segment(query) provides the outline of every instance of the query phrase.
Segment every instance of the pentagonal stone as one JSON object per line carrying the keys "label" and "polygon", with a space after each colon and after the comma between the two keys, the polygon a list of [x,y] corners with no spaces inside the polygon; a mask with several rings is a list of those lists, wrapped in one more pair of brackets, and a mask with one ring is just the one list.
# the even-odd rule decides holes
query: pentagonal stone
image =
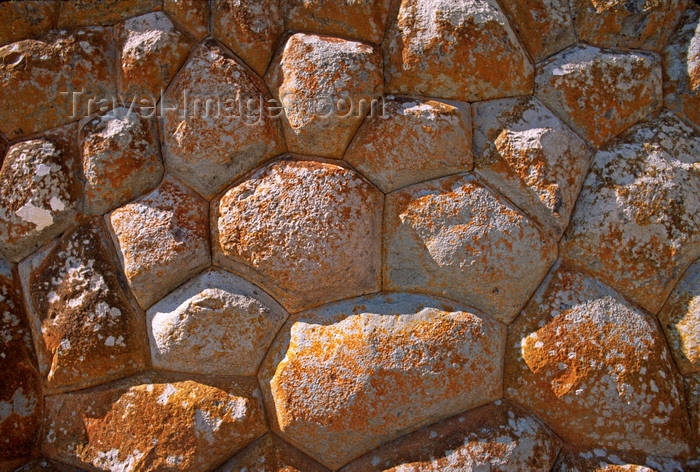
{"label": "pentagonal stone", "polygon": [[15,262],[25,257],[63,231],[75,220],[82,193],[77,173],[78,167],[78,152],[76,142],[76,129],[73,125],[44,133],[30,140],[16,143],[9,147],[0,172],[0,252],[7,258]]}
{"label": "pentagonal stone", "polygon": [[568,225],[569,217],[586,174],[591,158],[591,153],[584,142],[534,97],[526,97],[477,103],[473,106],[475,163],[476,171],[487,183],[500,192],[537,222],[551,235],[559,239]]}
{"label": "pentagonal stone", "polygon": [[258,388],[253,378],[230,377],[212,378],[199,377],[186,379],[172,374],[167,376],[151,374],[137,377],[83,391],[46,397],[46,415],[43,433],[43,451],[48,457],[91,470],[112,471],[163,470],[197,472],[208,471],[249,444],[267,430]]}
{"label": "pentagonal stone", "polygon": [[675,283],[689,265],[700,256],[700,169],[700,136],[669,112],[663,112],[657,119],[641,123],[597,153],[580,195],[562,247],[565,257],[652,312],[658,312]]}
{"label": "pentagonal stone", "polygon": [[239,176],[271,157],[284,152],[284,139],[277,120],[272,119],[267,110],[269,95],[263,81],[237,60],[228,56],[215,42],[209,40],[202,44],[179,73],[163,98],[166,108],[163,113],[163,153],[169,172],[195,189],[206,198],[212,197]]}
{"label": "pentagonal stone", "polygon": [[407,0],[401,2],[397,18],[388,29],[384,40],[385,74],[388,92],[423,95],[467,101],[476,101],[531,93],[533,86],[533,67],[501,9],[494,0],[471,0],[456,2],[452,0]]}
{"label": "pentagonal stone", "polygon": [[502,323],[509,323],[516,315],[547,272],[557,255],[556,243],[541,233],[527,217],[484,186],[473,176],[462,174],[418,184],[395,192],[387,196],[384,226],[384,290],[408,290],[443,295],[483,310]]}
{"label": "pentagonal stone", "polygon": [[504,388],[506,396],[541,417],[564,441],[581,446],[667,456],[682,456],[689,452],[690,427],[684,405],[682,385],[665,342],[654,318],[629,303],[617,293],[595,280],[575,271],[559,268],[552,272],[509,330],[506,355]]}
{"label": "pentagonal stone", "polygon": [[[94,27],[69,31],[55,31],[41,40],[23,40],[0,48],[0,88],[3,97],[0,103],[0,130],[11,139],[27,135],[74,121],[96,110],[100,106],[97,102],[104,99],[111,100],[116,94],[113,66],[114,49],[111,28]],[[90,105],[91,97],[97,100]]]}
{"label": "pentagonal stone", "polygon": [[329,472],[328,470],[309,457],[280,439],[274,434],[268,433],[220,467],[215,472]]}
{"label": "pentagonal stone", "polygon": [[38,0],[40,1],[27,0],[19,2],[3,2],[0,6],[0,24],[4,25],[0,33],[0,45],[2,45],[41,35],[47,32],[56,25],[60,8],[60,1],[54,1]]}
{"label": "pentagonal stone", "polygon": [[90,25],[111,25],[128,18],[147,13],[152,11],[162,9],[162,0],[61,0],[62,5],[58,25],[61,28],[69,28],[77,26]]}
{"label": "pentagonal stone", "polygon": [[331,469],[335,469],[387,441],[392,440],[411,430],[498,398],[501,391],[502,351],[506,331],[502,325],[472,310],[454,305],[446,301],[420,295],[398,293],[357,298],[328,305],[293,316],[283,328],[264,361],[258,375],[268,410],[275,413],[270,423],[283,437]]}
{"label": "pentagonal stone", "polygon": [[154,188],[161,181],[164,171],[155,126],[151,121],[126,108],[117,108],[109,113],[82,121],[79,130],[85,193],[85,212],[91,214],[102,214],[137,197]]}
{"label": "pentagonal stone", "polygon": [[368,117],[361,127],[343,157],[386,193],[402,187],[445,175],[472,170],[471,123],[468,104],[388,96],[383,100],[382,113]]}
{"label": "pentagonal stone", "polygon": [[394,472],[403,471],[438,472],[447,471],[476,472],[484,470],[495,471],[511,470],[537,472],[550,472],[562,442],[533,415],[526,413],[500,400],[436,424],[428,426],[373,451],[343,468],[340,472]]}
{"label": "pentagonal stone", "polygon": [[205,0],[163,0],[163,8],[178,28],[188,33],[197,41],[201,40],[209,34],[209,17],[210,15],[209,2]]}
{"label": "pentagonal stone", "polygon": [[17,469],[15,472],[81,472],[81,469],[80,469],[48,459],[42,458],[36,458],[28,462],[23,466]]}
{"label": "pentagonal stone", "polygon": [[598,448],[591,450],[584,450],[567,447],[560,454],[552,472],[588,472],[592,471],[601,472],[681,472],[698,470],[700,466],[700,461],[695,459],[683,460],[665,457],[636,455],[609,451]]}
{"label": "pentagonal stone", "polygon": [[661,106],[662,99],[661,68],[655,57],[649,54],[638,52],[605,51],[591,46],[579,46],[562,52],[537,66],[535,94],[583,137],[596,146],[600,146]]}
{"label": "pentagonal stone", "polygon": [[380,290],[380,231],[383,194],[353,171],[335,164],[301,160],[286,159],[267,165],[212,203],[211,222],[214,262],[244,276],[267,290],[291,313],[314,305]]}
{"label": "pentagonal stone", "polygon": [[212,30],[215,37],[227,46],[253,69],[258,74],[262,76],[265,72],[277,45],[284,31],[284,19],[282,9],[278,0],[260,0],[253,2],[242,2],[238,0],[213,0]]}
{"label": "pentagonal stone", "polygon": [[273,95],[284,108],[283,127],[289,151],[303,154],[340,159],[366,114],[377,113],[377,99],[383,91],[381,55],[376,47],[363,43],[336,38],[298,33],[288,38],[284,46],[276,56],[265,77]]}
{"label": "pentagonal stone", "polygon": [[220,269],[211,269],[184,284],[148,310],[148,327],[151,346],[151,353],[154,367],[176,371],[218,375],[255,375],[262,360],[276,333],[285,321],[288,315],[274,299],[251,283]]}
{"label": "pentagonal stone", "polygon": [[169,292],[201,271],[210,264],[210,254],[207,224],[207,202],[186,186],[171,178],[166,178],[157,189],[145,196],[110,213],[106,218],[110,224],[123,268],[132,292],[140,305],[146,309]]}

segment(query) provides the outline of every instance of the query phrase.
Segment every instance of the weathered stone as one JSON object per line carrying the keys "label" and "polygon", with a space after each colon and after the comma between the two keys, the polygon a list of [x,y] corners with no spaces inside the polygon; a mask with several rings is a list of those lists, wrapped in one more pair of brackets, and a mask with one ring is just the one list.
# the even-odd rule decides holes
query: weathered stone
{"label": "weathered stone", "polygon": [[[40,40],[23,40],[0,48],[0,130],[12,139],[68,123],[97,110],[97,101],[114,97],[116,92],[113,68],[114,49],[111,28],[95,27],[69,31],[57,31]],[[94,105],[88,101],[92,98],[97,99]]]}
{"label": "weathered stone", "polygon": [[562,52],[537,66],[535,94],[575,130],[594,145],[599,146],[660,107],[662,102],[662,79],[661,68],[655,57],[647,53],[606,51],[590,46],[579,46]]}
{"label": "weathered stone", "polygon": [[261,362],[275,335],[289,315],[274,299],[252,284],[239,277],[219,269],[211,269],[180,287],[148,310],[148,325],[152,359],[154,367],[168,370],[217,375],[255,375]]}
{"label": "weathered stone", "polygon": [[271,163],[228,191],[212,204],[211,222],[214,263],[244,276],[267,290],[291,313],[319,304],[379,291],[381,286],[380,275],[380,238],[383,195],[355,172],[337,164],[293,159],[289,158]]}
{"label": "weathered stone", "polygon": [[211,263],[207,223],[207,202],[189,188],[174,179],[168,177],[151,193],[110,213],[106,218],[110,224],[123,268],[130,287],[139,304],[146,309],[169,292],[207,267]]}
{"label": "weathered stone", "polygon": [[111,25],[128,18],[144,14],[152,11],[161,9],[163,0],[61,0],[62,5],[59,18],[58,25],[61,28],[69,28],[77,26],[94,25]]}
{"label": "weathered stone", "polygon": [[695,437],[695,444],[696,452],[700,447],[700,372],[696,372],[685,377],[684,378],[684,386],[687,404],[693,432]]}
{"label": "weathered stone", "polygon": [[700,136],[668,111],[651,121],[642,122],[597,153],[588,176],[585,181],[562,246],[565,257],[650,311],[656,313],[685,269],[700,256],[700,169]]}
{"label": "weathered stone", "polygon": [[506,356],[504,386],[506,396],[541,417],[566,442],[586,447],[668,456],[682,456],[689,453],[690,427],[684,405],[682,384],[662,335],[653,317],[630,304],[621,296],[601,283],[582,274],[565,268],[556,268],[545,280],[522,314],[509,328]]}
{"label": "weathered stone", "polygon": [[295,448],[280,439],[276,435],[268,433],[219,468],[216,472],[329,472],[327,469]]}
{"label": "weathered stone", "polygon": [[267,159],[284,152],[284,139],[277,120],[273,119],[267,109],[269,97],[265,84],[246,67],[235,59],[229,57],[212,41],[207,41],[195,52],[171,85],[163,99],[167,107],[176,108],[164,111],[163,124],[163,153],[169,172],[194,188],[206,198],[211,198],[236,178],[249,171]]}
{"label": "weathered stone", "polygon": [[263,434],[267,428],[257,385],[252,378],[183,378],[179,376],[145,375],[83,391],[46,397],[46,416],[44,430],[43,452],[47,457],[92,470],[133,472],[161,470],[199,472],[210,470]]}
{"label": "weathered stone", "polygon": [[443,176],[472,169],[471,123],[468,104],[388,96],[384,99],[381,112],[367,118],[349,146],[344,158],[386,193],[408,185]]}
{"label": "weathered stone", "polygon": [[30,254],[39,247],[58,235],[74,222],[80,204],[82,191],[78,176],[78,153],[76,141],[76,127],[71,125],[66,127],[41,134],[33,139],[16,143],[9,147],[0,172],[0,252],[7,258],[16,262]]}
{"label": "weathered stone", "polygon": [[473,106],[475,163],[476,171],[487,183],[500,192],[537,222],[552,236],[559,239],[566,228],[572,210],[590,163],[591,153],[584,142],[534,97],[497,100],[478,103]]}
{"label": "weathered stone", "polygon": [[290,36],[273,61],[265,77],[274,97],[284,108],[283,127],[288,147],[291,152],[331,158],[341,158],[354,134],[367,114],[376,113],[377,98],[383,93],[381,54],[376,47],[367,44],[330,37],[298,33]]}
{"label": "weathered stone", "polygon": [[493,472],[518,471],[550,472],[562,442],[535,417],[499,400],[436,424],[428,426],[373,451],[343,468],[340,472],[437,472],[448,471],[475,472],[486,470]]}
{"label": "weathered stone", "polygon": [[376,43],[381,43],[390,9],[391,0],[364,0],[349,2],[342,0],[321,1],[317,0],[288,0],[284,2],[286,9],[286,28],[293,31],[306,31],[314,33]]}
{"label": "weathered stone", "polygon": [[271,426],[293,444],[329,468],[335,469],[381,444],[422,426],[496,399],[500,396],[503,343],[505,339],[505,327],[474,311],[453,305],[446,301],[420,295],[398,293],[357,298],[328,305],[293,316],[281,331],[261,367],[259,377],[268,411],[277,413],[271,419]]}
{"label": "weathered stone", "polygon": [[388,92],[423,95],[467,101],[475,101],[527,94],[533,90],[533,66],[497,3],[493,0],[472,0],[457,2],[450,0],[402,0],[398,13],[398,18],[388,28],[384,41],[385,76]]}
{"label": "weathered stone", "polygon": [[33,459],[15,471],[16,472],[81,472],[81,470],[74,467],[57,462],[49,459],[41,458]]}
{"label": "weathered stone", "polygon": [[81,122],[79,133],[85,194],[85,211],[89,214],[102,214],[132,200],[153,189],[161,181],[164,170],[161,159],[156,128],[151,121],[126,108],[118,108],[104,115],[86,119]]}
{"label": "weathered stone", "polygon": [[460,174],[411,186],[388,195],[384,217],[384,290],[406,290],[443,295],[475,307],[506,324],[512,320],[544,277],[557,255],[556,242],[541,233],[534,224],[521,213],[470,175]]}
{"label": "weathered stone", "polygon": [[591,451],[571,448],[564,448],[560,454],[552,472],[587,472],[591,471],[602,472],[683,472],[697,470],[700,466],[700,461],[692,459],[688,460],[680,460],[666,457],[650,456],[632,456],[624,453],[612,452],[597,448]]}
{"label": "weathered stone", "polygon": [[209,34],[209,23],[210,9],[208,0],[163,0],[163,9],[177,26],[181,30],[185,31],[198,41],[203,39]]}
{"label": "weathered stone", "polygon": [[28,0],[24,1],[17,1],[0,3],[0,24],[2,24],[2,29],[0,29],[0,45],[4,45],[10,43],[33,37],[40,36],[56,26],[61,2],[41,0],[40,1]]}
{"label": "weathered stone", "polygon": [[215,37],[219,39],[252,68],[259,75],[264,75],[276,47],[284,31],[284,21],[283,12],[278,0],[260,0],[252,2],[242,2],[238,0],[213,0],[212,30]]}

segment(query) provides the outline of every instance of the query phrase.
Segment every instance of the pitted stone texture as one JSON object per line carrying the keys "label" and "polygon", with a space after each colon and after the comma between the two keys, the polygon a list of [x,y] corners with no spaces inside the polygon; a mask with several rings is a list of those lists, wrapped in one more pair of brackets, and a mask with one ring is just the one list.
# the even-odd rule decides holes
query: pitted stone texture
{"label": "pitted stone texture", "polygon": [[81,472],[81,469],[77,469],[77,468],[44,458],[37,458],[30,461],[15,471],[16,472]]}
{"label": "pitted stone texture", "polygon": [[148,326],[153,367],[176,371],[218,375],[255,375],[262,360],[276,333],[286,320],[288,315],[274,299],[257,287],[241,278],[220,269],[211,269],[180,287],[148,310]]}
{"label": "pitted stone texture", "polygon": [[268,433],[219,468],[215,472],[330,472],[326,468],[277,437],[276,435]]}
{"label": "pitted stone texture", "polygon": [[164,12],[154,12],[126,20],[117,26],[116,31],[117,46],[119,51],[119,90],[123,100],[127,103],[144,101],[154,106],[186,59],[193,42],[186,36],[178,31]]}
{"label": "pitted stone texture", "polygon": [[389,93],[414,94],[467,101],[475,101],[527,94],[532,92],[534,71],[531,62],[497,3],[493,0],[470,0],[458,2],[451,0],[402,0],[398,13],[398,18],[388,28],[384,41],[385,76]]}
{"label": "pitted stone texture", "polygon": [[145,375],[83,391],[46,397],[46,416],[44,430],[43,453],[48,457],[91,470],[131,472],[164,470],[173,471],[202,472],[210,470],[263,434],[267,428],[258,389],[254,379],[235,377],[208,378],[200,377],[186,379],[173,375],[165,376]]}
{"label": "pitted stone texture", "polygon": [[697,470],[700,466],[700,461],[692,459],[682,460],[665,457],[651,456],[632,456],[628,454],[608,451],[598,448],[591,450],[579,450],[572,448],[565,448],[560,454],[552,472],[588,472],[592,471],[601,472],[683,472]]}
{"label": "pitted stone texture", "polygon": [[481,102],[472,107],[474,127],[475,170],[487,183],[500,192],[537,222],[551,235],[559,239],[568,225],[569,217],[586,174],[591,158],[591,152],[584,141],[573,132],[534,97],[528,97]]}
{"label": "pitted stone texture", "polygon": [[673,286],[686,268],[700,256],[700,168],[700,136],[668,111],[651,121],[640,123],[596,154],[589,174],[585,181],[562,246],[565,257],[655,314],[661,307]]}
{"label": "pitted stone texture", "polygon": [[209,18],[210,14],[209,1],[205,0],[163,0],[163,9],[169,16],[179,29],[188,33],[196,40],[200,41],[209,34]]}
{"label": "pitted stone texture", "polygon": [[515,317],[524,303],[544,277],[557,255],[556,243],[541,233],[530,220],[470,175],[462,174],[418,184],[395,192],[387,196],[384,225],[384,290],[407,290],[442,295],[478,308],[499,321],[507,324]]}
{"label": "pitted stone texture", "polygon": [[113,60],[115,54],[111,28],[94,27],[69,31],[56,31],[39,40],[23,40],[0,48],[0,92],[2,96],[0,103],[0,130],[10,139],[27,135],[74,121],[88,114],[88,98],[110,99],[116,95]]}
{"label": "pitted stone texture", "polygon": [[60,8],[60,2],[42,0],[38,1],[28,0],[17,2],[3,2],[0,6],[0,22],[3,26],[0,32],[0,45],[6,44],[41,35],[47,32],[55,26],[57,21]]}
{"label": "pitted stone texture", "polygon": [[211,221],[214,262],[244,276],[267,290],[291,313],[322,303],[380,291],[380,238],[383,195],[352,170],[330,163],[290,159],[283,159],[261,169],[240,184],[233,187],[212,204]]}
{"label": "pitted stone texture", "polygon": [[61,28],[69,28],[77,26],[92,25],[112,25],[122,20],[144,14],[152,11],[161,9],[163,0],[61,0],[62,6],[59,18],[58,26]]}
{"label": "pitted stone texture", "polygon": [[39,247],[58,235],[74,222],[81,203],[82,191],[78,176],[78,155],[75,126],[71,125],[63,128],[41,134],[33,139],[16,143],[8,148],[0,173],[0,252],[7,258],[16,262],[30,254]]}
{"label": "pitted stone texture", "polygon": [[211,263],[207,221],[207,202],[189,188],[172,178],[166,178],[157,189],[145,196],[112,212],[106,217],[110,224],[123,268],[130,287],[139,304],[146,309],[169,292],[207,267]]}
{"label": "pitted stone texture", "polygon": [[381,54],[376,47],[367,44],[330,37],[298,33],[289,37],[274,59],[265,77],[275,99],[284,106],[283,127],[289,151],[308,155],[340,159],[366,114],[377,113],[377,103],[372,101],[379,98],[383,91]]}
{"label": "pitted stone texture", "polygon": [[85,195],[85,213],[96,215],[102,214],[130,201],[153,189],[161,181],[164,171],[155,126],[151,121],[126,108],[118,108],[104,115],[82,120],[79,132]]}
{"label": "pitted stone texture", "polygon": [[446,471],[477,472],[481,471],[500,472],[513,471],[550,472],[562,442],[535,417],[499,400],[436,424],[428,426],[373,451],[343,468],[340,472],[441,472]]}
{"label": "pitted stone texture", "polygon": [[686,396],[686,400],[691,421],[692,429],[694,433],[696,452],[700,446],[700,371],[689,375],[684,378],[684,387]]}
{"label": "pitted stone texture", "polygon": [[307,31],[315,33],[374,43],[380,43],[383,37],[392,0],[362,0],[350,2],[343,0],[322,1],[318,0],[285,0],[287,29],[294,31]]}
{"label": "pitted stone texture", "polygon": [[477,312],[426,296],[396,293],[357,298],[323,306],[293,316],[281,331],[261,367],[259,376],[272,427],[293,444],[329,468],[335,469],[381,444],[419,427],[498,398],[501,393],[502,353],[506,330],[503,326]]}
{"label": "pitted stone texture", "polygon": [[247,64],[260,76],[264,75],[276,47],[284,31],[284,22],[283,11],[278,0],[260,0],[249,2],[242,2],[238,0],[213,0],[212,30],[215,37],[227,46]]}
{"label": "pitted stone texture", "polygon": [[630,304],[621,296],[599,282],[580,273],[563,268],[557,268],[547,277],[538,291],[509,330],[506,356],[504,388],[506,396],[541,417],[566,442],[580,446],[668,456],[688,455],[690,427],[684,405],[682,384],[662,335],[653,317]]}
{"label": "pitted stone texture", "polygon": [[383,101],[381,112],[367,118],[352,141],[345,155],[344,159],[365,175],[383,191],[387,193],[403,187],[430,179],[472,169],[471,123],[468,104],[388,96]]}
{"label": "pitted stone texture", "polygon": [[662,102],[662,79],[661,68],[655,57],[649,54],[638,52],[605,51],[591,46],[579,46],[562,52],[537,66],[535,94],[581,135],[597,147],[606,142],[660,107]]}
{"label": "pitted stone texture", "polygon": [[[206,198],[211,198],[235,179],[267,159],[284,152],[284,139],[277,120],[271,118],[267,110],[269,95],[263,81],[237,60],[228,56],[214,41],[207,41],[201,45],[176,77],[163,99],[168,107],[176,107],[163,113],[163,153],[169,172],[195,189]],[[248,100],[252,100],[254,111],[248,108]]]}

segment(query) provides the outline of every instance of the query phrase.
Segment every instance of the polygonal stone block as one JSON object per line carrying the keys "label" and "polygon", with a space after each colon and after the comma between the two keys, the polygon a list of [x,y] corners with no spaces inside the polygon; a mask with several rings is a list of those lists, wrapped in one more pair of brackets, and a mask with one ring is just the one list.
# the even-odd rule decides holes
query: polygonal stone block
{"label": "polygonal stone block", "polygon": [[383,443],[419,427],[498,398],[501,393],[501,358],[506,329],[502,325],[474,311],[454,305],[446,301],[420,295],[395,293],[357,298],[320,307],[293,316],[282,329],[264,361],[258,374],[268,411],[272,413],[271,426],[287,440],[333,470]]}
{"label": "polygonal stone block", "polygon": [[216,472],[241,472],[245,471],[256,472],[329,472],[327,469],[295,448],[291,446],[273,434],[268,433],[241,452],[216,470]]}
{"label": "polygonal stone block", "polygon": [[601,472],[681,472],[697,470],[700,466],[700,461],[692,459],[686,460],[647,455],[633,455],[605,450],[598,448],[591,450],[583,450],[570,447],[566,447],[561,452],[554,467],[552,472],[588,472],[592,471]]}
{"label": "polygonal stone block", "polygon": [[0,4],[0,24],[4,25],[0,33],[0,46],[32,37],[39,36],[47,32],[55,26],[57,21],[60,8],[60,2],[41,0],[37,1],[31,0],[26,0],[19,2],[4,2]]}
{"label": "polygonal stone block", "polygon": [[287,158],[268,165],[227,191],[212,204],[211,223],[214,262],[243,276],[264,288],[288,310],[294,312],[322,303],[380,291],[380,231],[383,194],[353,171],[337,164]]}
{"label": "polygonal stone block", "polygon": [[59,28],[69,28],[77,26],[90,25],[112,25],[122,20],[144,14],[152,11],[161,9],[163,0],[61,0],[62,5],[58,23]]}
{"label": "polygonal stone block", "polygon": [[556,242],[546,236],[523,214],[468,174],[461,174],[414,185],[387,195],[384,217],[384,262],[383,273],[385,290],[405,290],[442,295],[480,309],[499,321],[507,324],[513,319],[544,277],[557,255]]}
{"label": "polygonal stone block", "polygon": [[209,34],[209,18],[210,14],[209,1],[203,0],[163,0],[163,9],[168,15],[180,30],[185,31],[191,35],[195,40],[200,41]]}

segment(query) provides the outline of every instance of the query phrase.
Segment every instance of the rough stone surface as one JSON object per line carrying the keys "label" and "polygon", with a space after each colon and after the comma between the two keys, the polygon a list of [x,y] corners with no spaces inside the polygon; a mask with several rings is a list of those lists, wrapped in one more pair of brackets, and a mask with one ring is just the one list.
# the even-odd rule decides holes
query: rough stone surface
{"label": "rough stone surface", "polygon": [[470,0],[459,2],[448,0],[402,0],[397,19],[389,26],[384,41],[385,76],[388,92],[421,95],[467,101],[474,101],[527,94],[533,89],[533,67],[501,9],[494,0]]}
{"label": "rough stone surface", "polygon": [[79,133],[85,196],[85,211],[89,214],[102,214],[130,201],[153,189],[161,181],[164,171],[155,126],[152,121],[126,108],[118,108],[106,115],[88,118],[81,122]]}
{"label": "rough stone surface", "polygon": [[534,97],[495,100],[473,105],[475,163],[476,171],[485,181],[500,192],[537,222],[551,235],[559,239],[568,225],[569,217],[586,174],[591,158],[591,153],[584,142]]}
{"label": "rough stone surface", "polygon": [[256,286],[234,275],[219,269],[212,269],[196,277],[167,296],[148,310],[148,326],[153,367],[169,370],[217,375],[255,375],[261,362],[275,335],[286,319],[288,315],[276,301]]}
{"label": "rough stone surface", "polygon": [[24,39],[41,35],[47,32],[55,26],[57,21],[60,8],[60,2],[43,0],[37,1],[30,0],[26,1],[3,2],[0,6],[0,24],[2,24],[2,29],[0,29],[0,45],[3,45]]}
{"label": "rough stone surface", "polygon": [[684,406],[683,387],[662,334],[653,317],[630,304],[618,294],[601,283],[578,272],[560,268],[552,272],[509,330],[506,355],[504,387],[506,396],[539,416],[566,442],[584,447],[598,448],[666,456],[683,456],[688,454],[690,427]]}
{"label": "rough stone surface", "polygon": [[177,26],[180,30],[185,31],[198,41],[203,39],[209,34],[209,18],[210,14],[209,1],[205,0],[163,0],[163,9]]}
{"label": "rough stone surface", "polygon": [[265,77],[274,97],[284,108],[283,127],[289,151],[308,155],[332,158],[341,158],[350,141],[360,125],[365,115],[377,112],[375,100],[383,93],[381,54],[376,47],[367,44],[330,37],[298,33],[289,37],[274,59]]}
{"label": "rough stone surface", "polygon": [[367,118],[352,141],[345,155],[344,159],[365,175],[383,191],[388,193],[402,187],[426,180],[472,169],[471,123],[468,104],[388,96],[384,99],[381,112]]}
{"label": "rough stone surface", "polygon": [[700,373],[697,372],[684,377],[684,385],[686,397],[692,428],[695,438],[695,442],[696,452],[700,446]]}
{"label": "rough stone surface", "polygon": [[565,448],[560,454],[553,472],[587,472],[591,471],[602,472],[682,472],[698,470],[700,466],[700,460],[680,460],[666,457],[650,456],[633,456],[623,453],[612,452],[597,448],[593,450],[579,450],[572,448]]}
{"label": "rough stone surface", "polygon": [[[11,139],[27,135],[75,121],[100,107],[97,101],[115,96],[116,88],[113,70],[114,47],[111,28],[94,27],[68,31],[56,31],[40,40],[28,39],[0,47],[0,130]],[[91,111],[89,99],[94,97],[96,101]]]}
{"label": "rough stone surface", "polygon": [[0,252],[8,259],[17,262],[62,232],[75,220],[80,205],[82,191],[78,176],[78,155],[75,126],[72,125],[37,136],[33,139],[16,143],[8,148],[0,173],[0,239]]}
{"label": "rough stone surface", "polygon": [[44,458],[37,458],[31,460],[14,472],[81,472],[81,470],[74,467]]}
{"label": "rough stone surface", "polygon": [[535,94],[583,137],[597,147],[662,106],[662,79],[661,68],[655,56],[640,52],[605,51],[591,46],[578,46],[558,54],[537,66]]}
{"label": "rough stone surface", "polygon": [[326,468],[277,437],[276,435],[269,433],[249,446],[243,451],[220,467],[216,472],[330,472]]}
{"label": "rough stone surface", "polygon": [[[212,41],[207,41],[198,48],[173,82],[164,97],[167,106],[176,109],[166,110],[163,120],[163,153],[169,172],[194,188],[206,198],[212,197],[236,178],[255,167],[265,160],[284,152],[284,139],[277,120],[273,120],[267,111],[269,96],[265,84],[246,67],[235,59],[228,57],[223,50]],[[249,107],[249,99],[253,105]]]}
{"label": "rough stone surface", "polygon": [[446,471],[477,472],[481,471],[500,472],[513,471],[550,472],[562,442],[535,417],[499,400],[436,424],[425,427],[409,435],[378,448],[343,468],[340,472],[439,472]]}
{"label": "rough stone surface", "polygon": [[163,0],[61,0],[62,4],[58,24],[59,28],[70,28],[78,26],[91,25],[112,25],[122,20],[147,13],[152,11],[161,9]]}
{"label": "rough stone surface", "polygon": [[657,119],[639,124],[596,154],[589,174],[585,181],[562,248],[565,257],[652,312],[658,311],[675,283],[687,267],[700,256],[700,168],[700,136],[669,112],[663,112]]}
{"label": "rough stone surface", "polygon": [[172,178],[166,178],[157,189],[145,196],[112,212],[106,217],[110,224],[123,268],[134,296],[145,310],[169,292],[207,267],[211,262],[207,220],[207,202],[187,187]]}
{"label": "rough stone surface", "polygon": [[461,174],[415,185],[395,192],[387,196],[384,226],[384,264],[383,273],[385,290],[408,290],[443,295],[480,309],[503,323],[509,323],[516,315],[547,272],[557,255],[556,243],[540,232],[530,220],[470,175]]}
{"label": "rough stone surface", "polygon": [[409,294],[390,294],[357,298],[306,311],[292,317],[282,330],[261,367],[259,377],[273,428],[293,444],[330,468],[335,469],[381,444],[419,427],[498,398],[501,391],[502,350],[506,332],[503,326],[476,312],[431,297]]}
{"label": "rough stone surface", "polygon": [[291,313],[317,304],[380,291],[380,238],[383,195],[353,171],[337,164],[284,158],[261,169],[240,184],[233,187],[212,204],[211,221],[214,262],[244,276],[267,290]]}
{"label": "rough stone surface", "polygon": [[80,467],[104,471],[154,471],[158,470],[200,472],[210,470],[263,434],[267,428],[258,389],[252,378],[181,378],[174,376],[151,375],[134,378],[84,391],[47,397],[43,449],[45,456]]}

